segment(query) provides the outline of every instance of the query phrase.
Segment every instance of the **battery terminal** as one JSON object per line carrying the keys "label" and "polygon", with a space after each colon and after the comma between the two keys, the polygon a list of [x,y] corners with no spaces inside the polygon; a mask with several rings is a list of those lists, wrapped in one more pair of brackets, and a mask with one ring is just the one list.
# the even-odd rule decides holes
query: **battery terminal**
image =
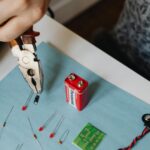
{"label": "battery terminal", "polygon": [[82,80],[78,82],[78,87],[83,87],[84,84]]}
{"label": "battery terminal", "polygon": [[71,76],[70,74],[68,78],[70,78],[68,79],[72,81],[76,79],[75,75],[71,74]]}

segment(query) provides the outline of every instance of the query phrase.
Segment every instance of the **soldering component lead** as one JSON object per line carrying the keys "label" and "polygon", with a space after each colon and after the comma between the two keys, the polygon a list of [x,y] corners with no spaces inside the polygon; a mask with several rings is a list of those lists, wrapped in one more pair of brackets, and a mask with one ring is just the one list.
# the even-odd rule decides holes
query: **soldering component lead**
{"label": "soldering component lead", "polygon": [[63,144],[66,139],[67,138],[70,131],[69,130],[68,128],[61,136],[58,142],[58,144]]}
{"label": "soldering component lead", "polygon": [[33,92],[32,90],[30,93],[30,94],[25,103],[22,107],[22,111],[25,111],[27,108],[31,100],[34,93]]}
{"label": "soldering component lead", "polygon": [[58,112],[54,112],[47,120],[38,130],[41,132],[42,131],[46,128],[55,116],[57,113]]}
{"label": "soldering component lead", "polygon": [[54,138],[56,134],[62,123],[64,119],[64,117],[62,115],[60,119],[58,122],[55,127],[53,131],[51,132],[49,137],[52,138]]}

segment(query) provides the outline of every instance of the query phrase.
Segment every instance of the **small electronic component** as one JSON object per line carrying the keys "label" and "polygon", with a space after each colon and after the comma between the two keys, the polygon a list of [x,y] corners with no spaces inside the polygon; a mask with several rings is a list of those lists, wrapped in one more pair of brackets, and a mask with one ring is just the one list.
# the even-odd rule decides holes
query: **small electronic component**
{"label": "small electronic component", "polygon": [[66,99],[67,103],[68,103],[74,107],[78,110],[80,111],[87,105],[89,101],[88,100],[88,81],[87,81],[79,76],[73,73],[72,73],[65,79],[65,83]]}
{"label": "small electronic component", "polygon": [[54,112],[47,120],[38,130],[41,132],[42,131],[46,128],[55,116],[57,113],[58,112]]}
{"label": "small electronic component", "polygon": [[94,126],[92,124],[88,123],[79,134],[73,142],[73,144],[77,146],[79,148],[83,150],[95,150],[99,144],[103,139],[105,135],[105,133],[98,129]]}
{"label": "small electronic component", "polygon": [[144,136],[150,132],[150,114],[145,114],[142,116],[142,120],[144,123],[145,127],[143,131],[140,135],[133,139],[133,140],[130,145],[124,148],[120,148],[119,150],[130,150],[136,145],[138,141],[142,139]]}
{"label": "small electronic component", "polygon": [[30,118],[28,116],[28,120],[32,133],[34,138],[37,142],[39,145],[40,146],[41,150],[44,150],[37,136],[34,131]]}
{"label": "small electronic component", "polygon": [[[28,98],[27,99],[25,103],[22,107],[22,111],[26,111],[29,105],[32,98],[34,94],[34,93],[35,92],[31,91]],[[35,96],[34,103],[36,106],[39,102],[40,96],[38,94]]]}
{"label": "small electronic component", "polygon": [[40,96],[38,95],[36,95],[34,101],[34,103],[36,106],[39,102]]}
{"label": "small electronic component", "polygon": [[3,123],[0,133],[0,139],[2,135],[5,127],[6,127],[7,123],[8,120],[14,108],[14,106],[12,106],[12,107],[5,119],[5,121]]}
{"label": "small electronic component", "polygon": [[34,93],[35,92],[31,91],[30,94],[25,103],[22,107],[22,111],[28,110],[27,109],[28,107]]}
{"label": "small electronic component", "polygon": [[54,129],[50,134],[49,136],[50,138],[54,138],[56,134],[58,131],[58,130],[60,127],[64,119],[64,117],[62,115],[61,117],[56,125]]}
{"label": "small electronic component", "polygon": [[68,137],[70,130],[67,129],[61,136],[58,141],[58,144],[63,144],[67,137]]}

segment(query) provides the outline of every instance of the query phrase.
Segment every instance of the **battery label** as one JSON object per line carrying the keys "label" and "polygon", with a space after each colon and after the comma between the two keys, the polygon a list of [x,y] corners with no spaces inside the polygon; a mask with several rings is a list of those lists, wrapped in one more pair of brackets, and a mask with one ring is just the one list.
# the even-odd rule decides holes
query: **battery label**
{"label": "battery label", "polygon": [[64,82],[65,86],[66,98],[66,102],[71,105],[79,111],[83,110],[83,108],[87,105],[89,101],[88,100],[88,95],[87,97],[88,91],[88,81],[87,81],[74,73],[71,73],[70,75],[65,78]]}
{"label": "battery label", "polygon": [[73,90],[69,88],[69,104],[70,104],[74,107],[76,108],[76,96],[74,90]]}

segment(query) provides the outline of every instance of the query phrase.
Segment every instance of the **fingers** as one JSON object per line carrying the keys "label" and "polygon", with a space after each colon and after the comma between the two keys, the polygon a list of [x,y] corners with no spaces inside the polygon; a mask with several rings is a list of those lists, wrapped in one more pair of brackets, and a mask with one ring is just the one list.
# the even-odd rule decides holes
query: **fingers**
{"label": "fingers", "polygon": [[15,15],[14,11],[15,13],[15,10],[12,5],[11,9],[10,7],[8,12],[7,7],[7,3],[4,1],[0,1],[0,25],[1,25],[5,22],[10,18]]}
{"label": "fingers", "polygon": [[16,38],[26,31],[29,28],[42,17],[45,13],[46,9],[48,5],[49,0],[14,0],[16,1],[8,0],[0,0],[0,41],[7,42]]}
{"label": "fingers", "polygon": [[29,0],[30,1],[26,0],[17,0],[13,1],[7,0],[1,0],[0,3],[0,25],[2,24],[9,19],[21,13],[29,8],[30,4],[29,2],[31,1]]}
{"label": "fingers", "polygon": [[29,20],[21,16],[17,16],[19,17],[14,17],[7,22],[6,24],[1,27],[0,28],[0,41],[7,42],[12,40],[15,39],[29,28],[32,26],[32,22],[28,21]]}
{"label": "fingers", "polygon": [[7,42],[11,40],[15,39],[20,35],[26,31],[36,22],[43,16],[43,12],[39,9],[33,9],[33,10],[32,14],[29,10],[29,12],[26,12],[18,16],[12,18],[2,26],[0,28],[0,41]]}

